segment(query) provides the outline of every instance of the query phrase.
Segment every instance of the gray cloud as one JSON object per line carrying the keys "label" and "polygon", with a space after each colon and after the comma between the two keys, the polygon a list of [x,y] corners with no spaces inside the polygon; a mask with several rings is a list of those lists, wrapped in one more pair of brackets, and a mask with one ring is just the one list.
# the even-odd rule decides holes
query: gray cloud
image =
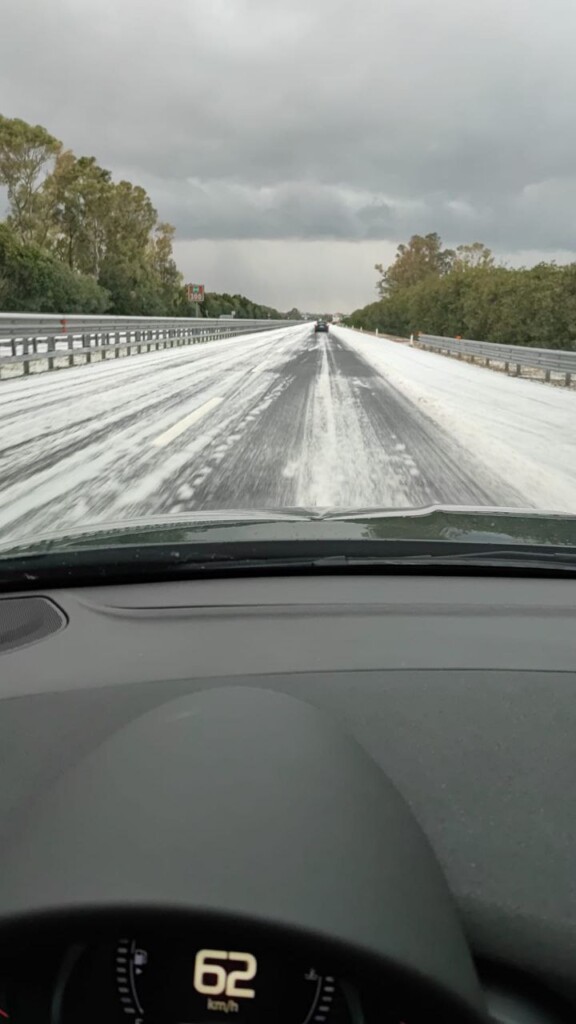
{"label": "gray cloud", "polygon": [[255,186],[222,180],[204,181],[198,179],[172,183],[167,187],[163,179],[150,179],[144,182],[167,218],[179,221],[181,235],[191,238],[253,238],[268,239],[287,238],[344,239],[359,240],[376,237],[385,237],[394,227],[394,211],[384,202],[367,192],[311,182],[282,182],[275,185]]}
{"label": "gray cloud", "polygon": [[576,135],[572,129],[576,74],[572,51],[576,28],[576,8],[572,0],[361,0],[108,0],[21,0],[5,9],[0,40],[0,110],[43,123],[78,153],[94,153],[104,165],[147,186],[163,218],[173,220],[182,239],[303,239],[395,242],[416,231],[438,230],[450,244],[480,238],[500,251],[576,249],[573,206],[576,190]]}

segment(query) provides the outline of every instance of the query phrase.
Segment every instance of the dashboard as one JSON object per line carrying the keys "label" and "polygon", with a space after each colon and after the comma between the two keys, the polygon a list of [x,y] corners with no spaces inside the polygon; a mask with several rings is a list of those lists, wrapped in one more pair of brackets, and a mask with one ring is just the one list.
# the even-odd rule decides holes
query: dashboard
{"label": "dashboard", "polygon": [[12,964],[11,984],[1,993],[2,1019],[60,1022],[64,1024],[111,1022],[141,1024],[148,1021],[191,1022],[254,1024],[273,1021],[289,1024],[345,1024],[371,1020],[389,1024],[398,1024],[409,1014],[411,1020],[427,1020],[424,1006],[415,1014],[414,999],[407,1001],[401,990],[362,981],[362,999],[358,988],[347,978],[336,977],[318,956],[307,959],[286,948],[277,949],[251,943],[249,951],[213,948],[224,944],[222,931],[207,948],[200,945],[207,933],[195,940],[182,932],[159,933],[157,929],[151,934],[119,939],[101,937],[98,942],[75,942],[52,949],[41,944],[29,946],[27,956]]}
{"label": "dashboard", "polygon": [[541,1024],[572,1021],[576,1007],[576,902],[573,897],[576,829],[572,792],[576,726],[576,595],[573,582],[543,580],[319,576],[131,585],[2,595],[0,615],[0,1021],[70,1024],[78,1020],[167,1024],[277,1021],[281,1024],[418,1024],[429,1020]]}

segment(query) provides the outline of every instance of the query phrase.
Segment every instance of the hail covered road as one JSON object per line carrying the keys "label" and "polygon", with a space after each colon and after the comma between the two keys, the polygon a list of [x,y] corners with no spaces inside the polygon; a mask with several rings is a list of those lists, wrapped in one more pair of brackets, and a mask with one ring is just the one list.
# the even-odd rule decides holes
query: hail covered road
{"label": "hail covered road", "polygon": [[317,336],[305,325],[291,328],[0,382],[0,542],[98,522],[202,510],[307,507],[410,507],[441,504],[537,507],[576,512],[576,393],[517,379],[341,328]]}

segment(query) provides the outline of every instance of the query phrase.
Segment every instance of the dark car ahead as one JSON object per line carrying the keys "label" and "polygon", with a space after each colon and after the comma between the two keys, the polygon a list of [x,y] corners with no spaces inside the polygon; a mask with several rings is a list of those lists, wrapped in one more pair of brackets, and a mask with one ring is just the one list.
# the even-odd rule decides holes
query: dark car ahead
{"label": "dark car ahead", "polygon": [[317,321],[315,327],[314,333],[328,333],[329,329],[328,323],[324,321]]}

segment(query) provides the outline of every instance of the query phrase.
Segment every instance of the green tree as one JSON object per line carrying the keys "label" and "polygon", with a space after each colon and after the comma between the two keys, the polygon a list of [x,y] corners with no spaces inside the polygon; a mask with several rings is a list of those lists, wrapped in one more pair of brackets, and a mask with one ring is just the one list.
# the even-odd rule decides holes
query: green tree
{"label": "green tree", "polygon": [[46,250],[34,244],[21,242],[9,224],[0,224],[0,309],[13,312],[26,311],[57,313],[103,313],[108,309],[109,295],[93,278],[77,274]]}
{"label": "green tree", "polygon": [[53,172],[46,181],[44,190],[51,217],[51,229],[49,242],[54,252],[72,268],[98,278],[108,247],[109,224],[113,200],[113,187],[110,172],[100,167],[93,157],[76,158],[73,153],[67,150],[58,155]]}
{"label": "green tree", "polygon": [[48,212],[44,201],[43,184],[61,148],[61,143],[40,126],[32,126],[19,119],[10,119],[0,115],[0,185],[6,186],[9,206],[8,222],[17,236],[25,242],[42,241],[46,232]]}
{"label": "green tree", "polygon": [[201,310],[202,316],[215,318],[224,315],[230,315],[235,314],[238,318],[257,319],[282,319],[282,315],[275,309],[252,301],[241,295],[231,295],[227,293],[220,293],[206,292],[205,301]]}
{"label": "green tree", "polygon": [[187,303],[184,288],[182,275],[179,271],[173,257],[173,242],[175,234],[175,227],[165,222],[157,223],[148,248],[148,258],[149,264],[160,285],[163,297],[165,315],[177,315],[182,312],[183,303]]}
{"label": "green tree", "polygon": [[455,257],[451,269],[454,270],[485,269],[493,267],[495,263],[494,257],[490,249],[482,243],[478,242],[460,245],[456,248]]}
{"label": "green tree", "polygon": [[46,181],[46,192],[52,212],[51,246],[53,251],[73,269],[96,278],[105,286],[111,297],[112,311],[119,314],[148,315],[169,315],[188,310],[183,305],[182,280],[172,256],[174,229],[171,225],[157,222],[157,214],[145,190],[126,181],[114,184],[108,171],[99,166],[93,157],[76,158],[69,150],[59,154],[52,176]]}
{"label": "green tree", "polygon": [[106,221],[106,255],[114,260],[120,257],[139,261],[147,248],[152,233],[157,223],[157,213],[145,189],[126,181],[121,181],[113,186]]}
{"label": "green tree", "polygon": [[415,284],[394,290],[381,300],[354,312],[348,320],[353,326],[406,336],[417,331],[448,336],[456,335],[498,343],[529,345],[538,347],[572,349],[576,348],[576,263],[565,266],[543,263],[531,268],[512,269],[495,265],[491,252],[479,243],[460,248],[449,272],[440,275],[427,275]]}
{"label": "green tree", "polygon": [[154,265],[155,254],[152,233],[157,223],[157,214],[145,190],[126,181],[112,185],[109,205],[104,225],[105,249],[99,270],[99,281],[111,295],[111,311],[119,315],[165,315],[166,297]]}
{"label": "green tree", "polygon": [[398,245],[394,263],[386,269],[379,263],[375,268],[380,276],[377,285],[377,292],[383,297],[417,284],[429,277],[439,277],[449,272],[455,257],[454,250],[443,249],[440,236],[436,233],[431,233],[424,236],[414,234],[407,244]]}
{"label": "green tree", "polygon": [[110,293],[110,311],[117,315],[134,316],[159,316],[164,315],[161,290],[157,281],[142,263],[131,263],[128,259],[107,260],[100,278],[100,284]]}

